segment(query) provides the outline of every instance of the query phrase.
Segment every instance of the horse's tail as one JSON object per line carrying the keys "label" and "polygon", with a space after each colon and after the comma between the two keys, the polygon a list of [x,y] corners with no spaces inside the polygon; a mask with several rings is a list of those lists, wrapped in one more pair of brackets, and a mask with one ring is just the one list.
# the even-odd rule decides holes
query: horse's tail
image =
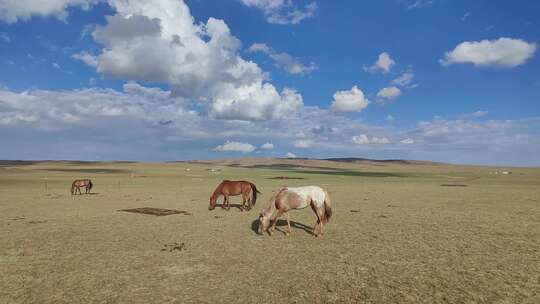
{"label": "horse's tail", "polygon": [[324,208],[325,206],[325,222],[328,222],[330,219],[333,213],[333,210],[331,200],[329,195],[328,192],[324,191],[325,195]]}
{"label": "horse's tail", "polygon": [[71,186],[71,193],[73,196],[74,192],[76,181],[74,181]]}
{"label": "horse's tail", "polygon": [[88,191],[90,191],[92,189],[93,185],[92,181],[90,180],[88,180]]}
{"label": "horse's tail", "polygon": [[257,198],[257,194],[261,194],[256,187],[256,185],[252,183],[250,183],[250,184],[252,191],[252,204],[255,205]]}

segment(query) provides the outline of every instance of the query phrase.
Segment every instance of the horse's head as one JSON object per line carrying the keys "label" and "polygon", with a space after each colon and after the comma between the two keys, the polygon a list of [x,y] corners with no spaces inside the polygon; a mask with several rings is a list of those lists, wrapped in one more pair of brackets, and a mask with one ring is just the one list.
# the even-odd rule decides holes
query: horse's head
{"label": "horse's head", "polygon": [[261,235],[266,231],[268,230],[270,222],[270,220],[269,216],[266,216],[262,213],[260,213],[259,216],[259,222],[258,233]]}

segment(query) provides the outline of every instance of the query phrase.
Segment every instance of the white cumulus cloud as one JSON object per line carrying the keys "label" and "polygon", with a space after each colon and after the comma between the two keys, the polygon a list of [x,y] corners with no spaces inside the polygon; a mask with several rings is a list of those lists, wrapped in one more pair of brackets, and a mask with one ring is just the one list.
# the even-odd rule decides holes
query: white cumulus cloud
{"label": "white cumulus cloud", "polygon": [[269,142],[268,142],[261,145],[260,150],[273,150],[274,148],[274,144],[273,144]]}
{"label": "white cumulus cloud", "polygon": [[383,137],[371,137],[371,139],[368,135],[364,134],[362,134],[358,136],[353,136],[351,140],[354,144],[362,145],[375,144],[389,144],[390,142],[389,138]]}
{"label": "white cumulus cloud", "polygon": [[297,155],[291,152],[287,152],[286,157],[289,158],[297,158]]}
{"label": "white cumulus cloud", "polygon": [[408,145],[413,144],[416,142],[411,138],[406,138],[402,140],[401,139],[400,143]]}
{"label": "white cumulus cloud", "polygon": [[302,96],[293,89],[285,88],[279,92],[277,88],[266,80],[267,76],[256,63],[244,59],[238,54],[242,44],[230,31],[226,23],[222,20],[211,18],[204,24],[196,24],[187,5],[182,0],[109,0],[109,4],[117,12],[112,16],[107,16],[105,25],[96,27],[92,34],[94,40],[103,46],[101,52],[95,56],[82,52],[72,56],[96,68],[98,72],[108,77],[157,83],[166,83],[171,87],[172,95],[189,99],[200,104],[208,109],[208,113],[213,117],[222,119],[251,121],[276,119],[293,114],[303,106]]}
{"label": "white cumulus cloud", "polygon": [[261,52],[266,54],[273,53],[273,51],[267,44],[263,43],[254,43],[248,48],[248,52],[253,52],[251,53],[257,52]]}
{"label": "white cumulus cloud", "polygon": [[89,66],[93,67],[97,67],[98,63],[96,56],[92,55],[85,51],[82,51],[84,52],[74,54],[73,53],[72,58],[82,61],[85,63]]}
{"label": "white cumulus cloud", "polygon": [[222,152],[235,152],[248,153],[253,152],[256,148],[256,147],[248,143],[239,142],[233,141],[226,141],[223,145],[219,145],[213,149],[213,151]]}
{"label": "white cumulus cloud", "polygon": [[293,4],[293,1],[289,0],[241,0],[242,3],[247,6],[256,8],[262,11],[266,18],[267,22],[275,24],[298,24],[303,20],[309,18],[314,17],[318,7],[315,1],[308,4],[303,8],[297,6]]}
{"label": "white cumulus cloud", "polygon": [[378,102],[383,103],[390,101],[395,99],[401,95],[401,90],[394,86],[390,86],[392,87],[387,87],[380,90],[377,95],[378,101]]}
{"label": "white cumulus cloud", "polygon": [[279,53],[274,50],[265,43],[254,43],[248,48],[248,52],[255,53],[253,52],[258,52],[266,54],[273,60],[276,66],[282,69],[288,73],[294,75],[303,75],[308,74],[318,69],[318,65],[313,62],[306,64],[302,63],[299,58],[296,58],[289,54],[284,52]]}
{"label": "white cumulus cloud", "polygon": [[307,139],[302,139],[294,142],[294,147],[299,148],[305,149],[308,148],[312,147],[314,144],[315,143],[311,140]]}
{"label": "white cumulus cloud", "polygon": [[69,15],[67,9],[71,7],[80,7],[84,9],[87,9],[98,2],[100,0],[2,0],[0,3],[0,20],[10,24],[20,21],[25,21],[34,16],[53,16],[63,20]]}
{"label": "white cumulus cloud", "polygon": [[392,84],[403,87],[409,86],[413,80],[414,76],[415,75],[411,72],[404,72],[403,74],[396,78],[392,80]]}
{"label": "white cumulus cloud", "polygon": [[505,38],[504,37],[496,40],[468,41],[460,43],[455,49],[446,53],[445,58],[440,61],[442,65],[446,66],[461,63],[471,63],[477,66],[488,66],[512,68],[523,64],[534,55],[537,49],[537,45],[521,39]]}
{"label": "white cumulus cloud", "polygon": [[332,101],[331,110],[338,112],[359,112],[368,106],[369,100],[365,96],[361,89],[356,86],[352,86],[351,90],[337,91],[333,96],[334,100]]}
{"label": "white cumulus cloud", "polygon": [[395,64],[395,62],[387,52],[382,52],[378,57],[378,59],[372,66],[368,67],[364,67],[364,71],[372,73],[380,72],[384,74],[388,73]]}

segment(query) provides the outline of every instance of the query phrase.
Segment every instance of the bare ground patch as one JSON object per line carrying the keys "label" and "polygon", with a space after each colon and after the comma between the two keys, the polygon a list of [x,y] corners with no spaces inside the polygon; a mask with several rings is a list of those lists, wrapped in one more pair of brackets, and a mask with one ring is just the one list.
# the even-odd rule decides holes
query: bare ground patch
{"label": "bare ground patch", "polygon": [[158,216],[165,216],[169,215],[178,214],[190,215],[192,214],[188,212],[183,210],[175,210],[159,208],[145,207],[141,207],[143,208],[123,209],[117,211],[144,214]]}

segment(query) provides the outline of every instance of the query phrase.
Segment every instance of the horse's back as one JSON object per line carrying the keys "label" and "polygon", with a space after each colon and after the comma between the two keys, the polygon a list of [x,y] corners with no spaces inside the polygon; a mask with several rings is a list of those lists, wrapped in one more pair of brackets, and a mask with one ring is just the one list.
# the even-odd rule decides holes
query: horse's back
{"label": "horse's back", "polygon": [[229,195],[238,195],[242,193],[242,192],[246,192],[248,193],[250,192],[252,183],[248,181],[242,180],[239,181],[223,180],[221,184],[221,191],[226,193]]}
{"label": "horse's back", "polygon": [[302,187],[291,187],[287,188],[287,191],[290,191],[295,193],[307,200],[311,200],[317,205],[323,205],[326,198],[326,194],[325,191],[321,188],[317,186],[304,186]]}
{"label": "horse's back", "polygon": [[88,185],[93,183],[91,181],[90,179],[76,179],[75,181],[74,179],[73,185],[82,186]]}

